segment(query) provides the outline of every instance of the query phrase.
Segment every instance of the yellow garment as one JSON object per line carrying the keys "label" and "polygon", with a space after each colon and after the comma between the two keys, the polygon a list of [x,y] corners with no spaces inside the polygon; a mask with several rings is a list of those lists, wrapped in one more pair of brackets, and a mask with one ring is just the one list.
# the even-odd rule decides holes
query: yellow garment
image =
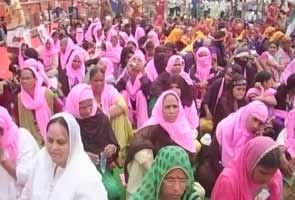
{"label": "yellow garment", "polygon": [[244,29],[236,39],[238,41],[242,41],[244,38],[245,31]]}
{"label": "yellow garment", "polygon": [[275,32],[270,38],[270,42],[279,42],[285,35],[283,32],[279,31]]}
{"label": "yellow garment", "polygon": [[6,24],[7,30],[11,30],[21,26],[24,26],[25,24],[25,18],[24,13],[21,6],[20,2],[17,0],[12,0],[11,3],[11,5],[6,5],[5,10],[5,20],[7,24],[7,26]]}
{"label": "yellow garment", "polygon": [[211,133],[213,129],[213,121],[211,120],[209,120],[205,118],[201,118],[200,121],[200,134],[202,135],[206,133]]}
{"label": "yellow garment", "polygon": [[268,38],[272,37],[271,36],[276,30],[274,27],[270,26],[271,27],[266,28],[263,34],[264,36],[264,37]]}
{"label": "yellow garment", "polygon": [[199,31],[198,30],[195,34],[193,41],[182,50],[182,52],[188,52],[193,51],[193,45],[195,42],[196,41],[202,39],[206,39],[206,37],[203,32]]}
{"label": "yellow garment", "polygon": [[183,32],[182,30],[178,28],[174,28],[166,39],[165,43],[175,43],[179,41],[183,33]]}
{"label": "yellow garment", "polygon": [[119,156],[121,159],[125,159],[127,152],[127,146],[132,138],[133,138],[133,130],[130,122],[127,116],[128,110],[127,104],[126,103],[123,97],[119,97],[116,105],[120,106],[124,111],[125,113],[118,116],[112,119],[111,120],[111,125],[117,140],[119,144],[121,149],[120,148]]}
{"label": "yellow garment", "polygon": [[[30,110],[26,109],[21,101],[20,94],[18,96],[18,111],[19,123],[20,127],[22,127],[26,129],[31,133],[38,144],[40,146],[44,145],[43,144],[43,139],[40,132],[39,128],[35,119],[34,120],[33,112]],[[51,113],[53,113],[54,101],[55,96],[54,95],[48,88],[45,92],[45,95],[46,101],[51,111]]]}

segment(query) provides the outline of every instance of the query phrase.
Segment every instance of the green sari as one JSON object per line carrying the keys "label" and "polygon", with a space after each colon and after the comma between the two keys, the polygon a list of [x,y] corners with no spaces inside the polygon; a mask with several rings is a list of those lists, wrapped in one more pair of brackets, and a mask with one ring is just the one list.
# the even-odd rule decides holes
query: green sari
{"label": "green sari", "polygon": [[185,192],[181,200],[197,200],[201,199],[193,187],[194,185],[194,180],[193,171],[187,154],[182,148],[175,146],[166,146],[161,149],[158,154],[151,167],[145,176],[139,188],[136,193],[131,196],[130,200],[159,200],[160,193],[160,189],[163,181],[166,175],[172,170],[178,168],[183,170],[187,176],[188,180],[188,184]]}

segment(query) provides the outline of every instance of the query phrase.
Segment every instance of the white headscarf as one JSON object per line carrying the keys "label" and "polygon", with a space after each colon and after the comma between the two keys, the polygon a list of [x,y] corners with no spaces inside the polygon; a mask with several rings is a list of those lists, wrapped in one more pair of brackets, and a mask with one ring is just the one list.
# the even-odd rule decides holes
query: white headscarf
{"label": "white headscarf", "polygon": [[30,200],[71,200],[78,198],[77,194],[81,199],[96,200],[98,199],[103,200],[107,200],[107,193],[103,185],[101,176],[84,150],[81,138],[79,125],[73,116],[67,113],[59,113],[54,115],[51,119],[62,118],[66,121],[69,131],[69,154],[66,166],[53,188],[51,185],[56,165],[52,160],[45,147],[39,153],[33,173],[29,180],[30,188]]}

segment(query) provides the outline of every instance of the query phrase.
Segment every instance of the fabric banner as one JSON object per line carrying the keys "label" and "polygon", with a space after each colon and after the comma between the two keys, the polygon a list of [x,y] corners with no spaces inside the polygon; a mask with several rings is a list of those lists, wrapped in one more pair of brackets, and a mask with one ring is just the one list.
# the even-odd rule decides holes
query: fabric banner
{"label": "fabric banner", "polygon": [[41,24],[41,25],[37,27],[37,30],[39,38],[42,43],[43,44],[44,44],[47,37],[49,37],[49,35],[46,28],[44,24]]}
{"label": "fabric banner", "polygon": [[18,27],[18,28],[11,30],[10,29],[7,33],[7,39],[6,44],[7,42],[7,47],[19,48],[21,44],[21,43],[25,42],[26,43],[30,46],[31,46],[31,37],[30,30],[23,27]]}

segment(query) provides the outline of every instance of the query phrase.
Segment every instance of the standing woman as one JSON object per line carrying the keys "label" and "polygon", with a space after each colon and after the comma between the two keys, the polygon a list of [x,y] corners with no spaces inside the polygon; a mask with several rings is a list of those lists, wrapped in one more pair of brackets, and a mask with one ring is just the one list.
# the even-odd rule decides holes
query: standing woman
{"label": "standing woman", "polygon": [[42,86],[38,74],[34,68],[30,67],[27,67],[21,70],[20,78],[21,90],[17,98],[17,102],[15,105],[15,117],[18,122],[19,126],[26,128],[32,134],[39,145],[43,144],[46,138],[46,126],[52,114],[53,114],[62,110],[62,104],[54,94],[47,88]]}
{"label": "standing woman", "polygon": [[125,158],[127,151],[127,146],[133,136],[133,130],[130,122],[128,118],[128,107],[124,98],[112,85],[107,84],[105,78],[105,74],[102,69],[96,66],[90,68],[88,75],[89,81],[96,101],[98,105],[102,110],[109,118],[111,122],[111,125],[117,140],[120,146],[120,153],[119,157],[123,159]]}
{"label": "standing woman", "polygon": [[280,150],[275,142],[271,138],[260,136],[249,141],[243,148],[237,159],[224,169],[218,178],[213,191],[211,199],[214,200],[233,200],[237,199],[241,200],[260,199],[278,200],[282,199],[283,194],[282,191],[282,177],[279,170],[280,162]]}
{"label": "standing woman", "polygon": [[40,199],[45,200],[57,199],[70,200],[83,199],[94,200],[98,199],[107,200],[107,194],[102,182],[101,176],[84,150],[81,138],[79,125],[73,116],[67,113],[59,113],[52,117],[47,126],[46,142],[45,146],[38,155],[35,163],[34,168],[31,172],[29,180],[25,187],[20,199],[21,200],[36,200]]}
{"label": "standing woman", "polygon": [[5,108],[0,106],[0,186],[1,200],[16,200],[19,196],[23,188],[27,181],[29,175],[30,167],[32,167],[33,161],[39,150],[39,148],[36,142],[30,133],[26,129],[22,128],[18,128]]}

